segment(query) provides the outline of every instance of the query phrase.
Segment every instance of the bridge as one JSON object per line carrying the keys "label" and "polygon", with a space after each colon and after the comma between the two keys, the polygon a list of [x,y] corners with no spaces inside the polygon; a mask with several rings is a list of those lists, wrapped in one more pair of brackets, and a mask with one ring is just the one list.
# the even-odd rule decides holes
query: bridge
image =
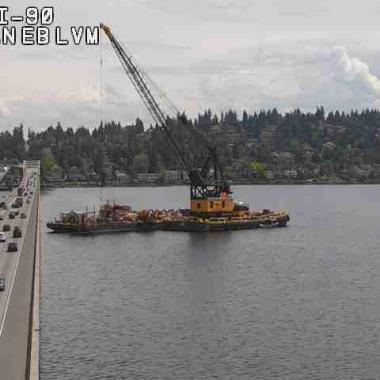
{"label": "bridge", "polygon": [[[0,201],[0,231],[4,231],[5,241],[0,242],[0,277],[5,280],[5,289],[0,292],[0,380],[8,380],[28,379],[37,380],[39,376],[39,307],[40,285],[40,259],[41,253],[39,219],[40,207],[40,161],[24,161],[22,166],[23,176],[18,188],[6,194]],[[21,230],[21,238],[14,233],[16,226]],[[12,246],[18,250],[11,251]]]}

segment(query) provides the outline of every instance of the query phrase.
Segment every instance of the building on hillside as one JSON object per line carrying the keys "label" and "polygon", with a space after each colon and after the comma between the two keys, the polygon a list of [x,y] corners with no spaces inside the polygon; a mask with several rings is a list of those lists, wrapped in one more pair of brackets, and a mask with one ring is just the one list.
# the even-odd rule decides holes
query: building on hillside
{"label": "building on hillside", "polygon": [[370,165],[363,164],[359,165],[354,165],[352,169],[352,174],[358,179],[367,179],[370,177],[372,169],[372,166]]}
{"label": "building on hillside", "polygon": [[292,169],[288,169],[283,171],[283,176],[286,178],[293,179],[297,178],[298,174],[297,170]]}
{"label": "building on hillside", "polygon": [[278,170],[283,169],[290,169],[294,167],[295,163],[295,156],[293,153],[287,152],[276,152],[272,153],[272,158],[275,165]]}
{"label": "building on hillside", "polygon": [[268,171],[265,171],[265,175],[266,179],[271,180],[273,180],[275,177],[274,172],[270,170],[266,170]]}
{"label": "building on hillside", "polygon": [[67,172],[67,181],[74,182],[83,182],[87,181],[88,178],[87,177],[80,169],[74,166],[72,167],[70,167]]}
{"label": "building on hillside", "polygon": [[188,179],[188,177],[186,173],[182,170],[166,170],[164,173],[165,183],[172,184],[182,183],[183,182]]}
{"label": "building on hillside", "polygon": [[322,151],[328,150],[329,151],[335,150],[336,148],[336,144],[334,142],[330,141],[329,141],[324,144],[323,145]]}
{"label": "building on hillside", "polygon": [[124,172],[116,170],[115,172],[116,182],[117,185],[126,185],[130,183],[130,175]]}
{"label": "building on hillside", "polygon": [[60,167],[56,166],[53,170],[46,173],[44,175],[43,182],[44,180],[44,185],[54,187],[60,187],[64,184],[65,180],[65,176],[64,172]]}
{"label": "building on hillside", "polygon": [[160,174],[158,173],[138,173],[136,176],[138,182],[143,183],[152,184],[156,183],[159,179],[160,178]]}

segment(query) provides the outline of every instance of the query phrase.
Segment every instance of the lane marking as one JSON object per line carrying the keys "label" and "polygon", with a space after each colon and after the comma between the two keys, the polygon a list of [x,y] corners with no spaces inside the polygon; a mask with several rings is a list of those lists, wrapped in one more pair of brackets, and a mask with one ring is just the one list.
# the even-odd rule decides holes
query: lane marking
{"label": "lane marking", "polygon": [[[0,338],[1,338],[3,331],[7,314],[8,308],[10,303],[11,297],[13,290],[14,283],[19,263],[20,258],[22,251],[23,246],[25,241],[26,229],[24,235],[23,233],[22,239],[19,250],[18,251],[18,256],[16,262],[16,267],[13,273],[12,281],[11,283],[11,287],[8,294],[8,298],[6,304],[1,325],[0,326]],[[33,199],[31,203],[30,204],[26,220],[27,221],[27,225],[29,224],[29,220],[32,208],[34,204],[35,196],[35,190],[33,187]]]}

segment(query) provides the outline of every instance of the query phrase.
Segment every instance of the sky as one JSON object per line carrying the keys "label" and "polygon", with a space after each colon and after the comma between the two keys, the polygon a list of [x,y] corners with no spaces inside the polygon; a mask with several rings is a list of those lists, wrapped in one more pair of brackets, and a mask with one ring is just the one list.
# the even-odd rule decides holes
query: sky
{"label": "sky", "polygon": [[[103,22],[111,27],[114,34],[128,49],[136,60],[177,107],[192,116],[209,108],[216,113],[230,109],[252,112],[275,107],[284,112],[297,108],[310,112],[322,104],[326,110],[347,110],[380,107],[380,29],[377,24],[380,7],[378,0],[350,1],[334,0],[191,0],[105,0],[98,2],[87,0],[44,1],[16,0],[1,3],[10,6],[10,14],[22,14],[27,6],[55,6],[55,26],[60,25],[66,34],[71,26],[94,25]],[[138,116],[148,125],[152,120],[129,82],[106,36],[102,36],[100,46],[4,46],[0,44],[0,132],[23,123],[24,127],[41,130],[60,121],[64,128],[84,126],[94,128],[101,121],[117,120],[123,124],[133,122]]]}

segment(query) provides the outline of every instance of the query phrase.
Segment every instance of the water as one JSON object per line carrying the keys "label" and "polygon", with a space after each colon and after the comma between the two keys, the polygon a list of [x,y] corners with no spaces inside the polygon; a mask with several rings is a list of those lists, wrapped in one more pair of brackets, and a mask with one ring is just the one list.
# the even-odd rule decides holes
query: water
{"label": "water", "polygon": [[[380,239],[379,228],[380,206],[380,186],[248,186],[235,188],[236,197],[247,201],[258,208],[286,208],[292,213],[289,228],[205,234],[158,232],[142,234],[134,233],[85,237],[45,234],[44,240],[41,347],[41,379],[50,379],[345,379],[378,379],[380,372],[380,291]],[[189,193],[185,187],[167,188],[119,188],[102,190],[102,198],[114,199],[140,207],[184,207]],[[43,195],[43,216],[45,221],[57,215],[58,211],[91,207],[99,201],[99,189],[60,189]]]}

